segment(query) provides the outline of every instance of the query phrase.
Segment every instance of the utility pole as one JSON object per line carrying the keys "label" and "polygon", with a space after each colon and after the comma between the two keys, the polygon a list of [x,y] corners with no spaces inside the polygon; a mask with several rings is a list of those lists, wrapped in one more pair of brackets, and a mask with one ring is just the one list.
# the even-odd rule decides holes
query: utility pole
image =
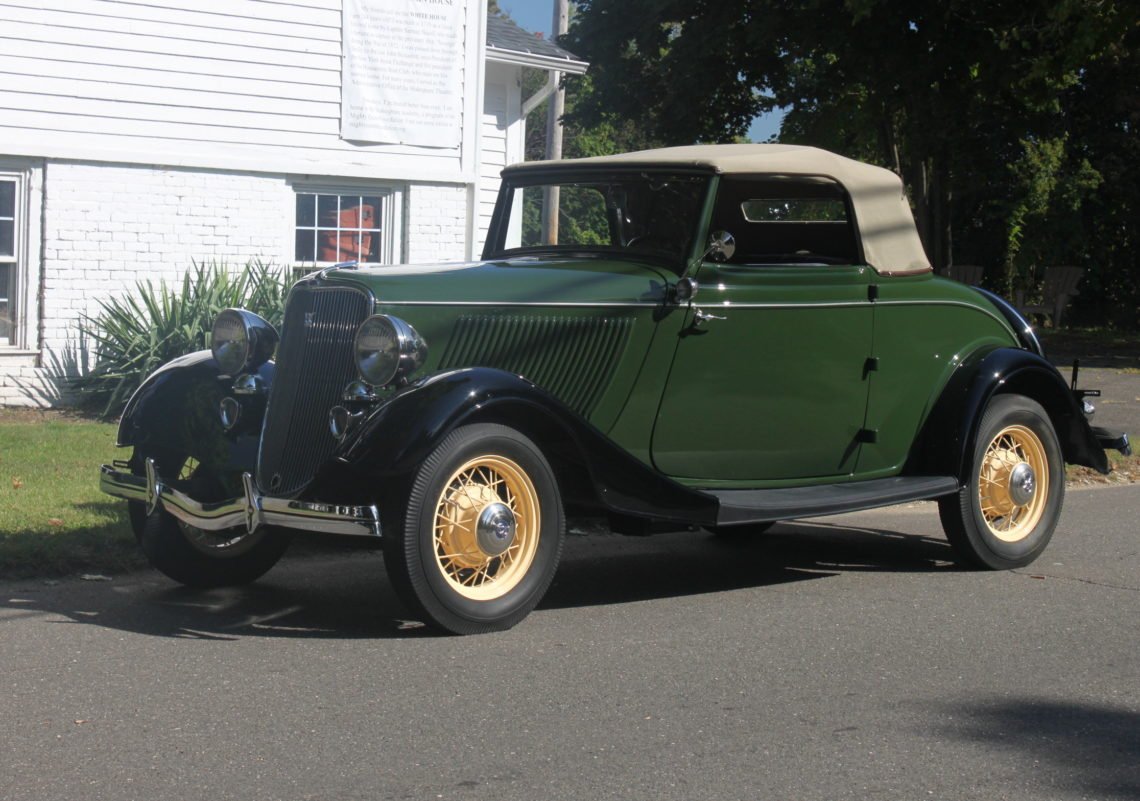
{"label": "utility pole", "polygon": [[[561,120],[565,107],[565,91],[561,84],[551,97],[548,112],[547,129],[546,156],[547,160],[556,160],[562,157],[563,130]],[[546,244],[557,244],[558,240],[560,189],[556,186],[547,186],[544,192],[543,216],[542,221],[543,239]],[[552,37],[556,37],[568,32],[568,0],[554,0],[554,10],[552,24]],[[560,82],[563,75],[559,72],[556,77]]]}

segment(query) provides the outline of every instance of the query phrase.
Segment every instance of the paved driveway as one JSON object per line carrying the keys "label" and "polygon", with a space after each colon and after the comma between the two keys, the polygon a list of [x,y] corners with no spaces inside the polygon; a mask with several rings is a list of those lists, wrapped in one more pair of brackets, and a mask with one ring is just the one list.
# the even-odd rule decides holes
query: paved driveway
{"label": "paved driveway", "polygon": [[65,799],[631,799],[1140,799],[1140,485],[1071,491],[1060,533],[1038,564],[1009,574],[956,570],[929,504],[778,526],[771,535],[736,546],[685,532],[638,540],[598,534],[573,538],[555,586],[539,610],[511,632],[471,638],[435,637],[404,621],[374,552],[287,560],[258,585],[235,591],[190,592],[150,572],[106,582],[0,584],[0,732],[0,797],[9,801]]}

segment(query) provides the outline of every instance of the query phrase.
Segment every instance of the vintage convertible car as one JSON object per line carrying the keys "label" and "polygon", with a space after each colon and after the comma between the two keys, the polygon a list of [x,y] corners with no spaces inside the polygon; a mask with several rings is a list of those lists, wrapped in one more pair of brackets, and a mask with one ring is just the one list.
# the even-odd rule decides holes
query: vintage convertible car
{"label": "vintage convertible car", "polygon": [[[964,564],[997,569],[1025,565],[1042,553],[1061,516],[1066,461],[1107,471],[1105,447],[1128,448],[1127,437],[1089,427],[1087,391],[1068,385],[1044,356],[1033,330],[1012,306],[989,292],[933,276],[899,180],[893,173],[811,148],[762,144],[674,148],[574,161],[517,165],[505,171],[482,262],[456,265],[329,268],[300,280],[289,294],[281,334],[256,315],[235,308],[218,315],[211,350],[178,358],[149,377],[130,402],[121,421],[117,444],[134,449],[131,458],[102,468],[102,489],[127,500],[137,537],[153,565],[177,581],[199,586],[251,582],[277,562],[293,529],[379,538],[390,579],[414,612],[442,630],[467,633],[512,627],[537,604],[552,580],[563,545],[566,514],[605,515],[620,533],[700,527],[721,533],[761,530],[777,521],[935,498],[947,537]],[[558,231],[542,229],[539,219],[548,188],[559,187]]]}

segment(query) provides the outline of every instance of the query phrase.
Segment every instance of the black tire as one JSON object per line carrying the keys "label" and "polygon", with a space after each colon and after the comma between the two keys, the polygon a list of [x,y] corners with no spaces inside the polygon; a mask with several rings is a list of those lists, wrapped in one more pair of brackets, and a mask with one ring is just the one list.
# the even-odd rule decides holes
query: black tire
{"label": "black tire", "polygon": [[[202,588],[243,585],[258,579],[276,564],[287,548],[291,538],[287,532],[272,526],[262,526],[250,535],[242,526],[214,532],[202,531],[183,523],[161,508],[147,516],[144,504],[131,502],[128,513],[137,539],[152,566],[173,580],[185,585]],[[166,481],[200,501],[218,500],[218,481],[200,466],[183,475],[188,459],[176,455],[162,454],[155,456],[157,468]],[[136,471],[140,469],[146,457],[136,453]]]}
{"label": "black tire", "polygon": [[474,424],[454,430],[434,450],[415,473],[407,499],[388,501],[383,536],[385,563],[389,577],[404,602],[429,625],[457,635],[509,629],[523,619],[540,601],[553,579],[565,539],[565,520],[557,481],[543,453],[532,441],[513,429],[493,424]]}
{"label": "black tire", "polygon": [[[960,561],[970,566],[988,569],[1008,569],[1024,566],[1035,560],[1046,547],[1058,522],[1065,491],[1064,461],[1054,428],[1045,410],[1036,402],[1022,395],[996,395],[989,403],[983,415],[971,456],[968,478],[959,492],[939,500],[939,513],[944,530]],[[1032,488],[1026,481],[1026,475],[1032,478]]]}

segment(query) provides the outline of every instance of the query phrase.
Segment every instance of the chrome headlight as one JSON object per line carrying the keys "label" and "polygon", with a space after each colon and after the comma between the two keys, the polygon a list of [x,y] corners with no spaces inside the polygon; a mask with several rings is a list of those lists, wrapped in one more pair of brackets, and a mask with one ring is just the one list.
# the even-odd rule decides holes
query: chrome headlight
{"label": "chrome headlight", "polygon": [[425,342],[410,324],[396,317],[385,315],[374,315],[363,321],[356,334],[354,344],[357,368],[363,380],[374,386],[385,386],[408,375],[422,365],[427,355],[427,347]]}
{"label": "chrome headlight", "polygon": [[240,309],[226,309],[219,314],[214,323],[211,340],[212,353],[223,373],[234,376],[242,372],[255,369],[271,358],[278,343],[278,334],[270,323],[254,313]]}

